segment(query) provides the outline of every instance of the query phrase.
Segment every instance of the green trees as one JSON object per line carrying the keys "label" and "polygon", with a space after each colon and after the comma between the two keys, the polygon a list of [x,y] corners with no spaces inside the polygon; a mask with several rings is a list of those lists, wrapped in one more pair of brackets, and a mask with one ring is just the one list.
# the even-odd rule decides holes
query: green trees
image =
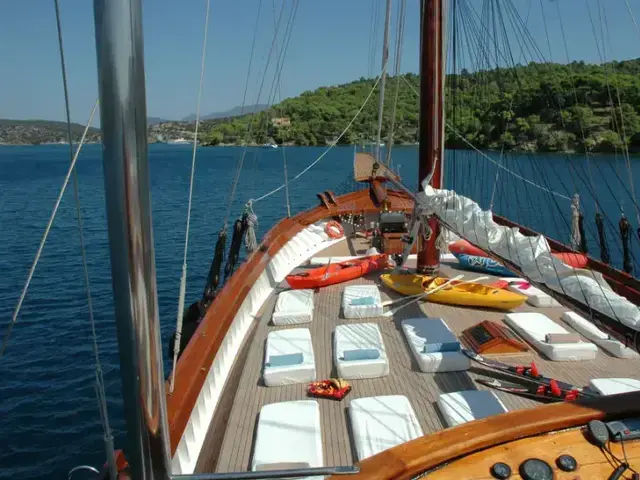
{"label": "green trees", "polygon": [[[447,75],[445,113],[448,127],[445,132],[447,148],[468,148],[468,141],[478,148],[553,151],[609,151],[626,147],[640,152],[640,59],[599,66],[576,62],[569,65],[533,63],[523,66],[471,73],[466,70],[457,75]],[[373,80],[361,79],[344,85],[320,88],[286,100],[261,113],[205,122],[202,127],[210,144],[259,144],[269,140],[282,144],[307,145],[324,145],[333,142],[356,114],[373,86]],[[419,89],[419,77],[413,74],[388,78],[382,141],[386,143],[396,86],[400,86],[396,111],[395,144],[415,143],[417,139],[419,102],[416,93]],[[345,144],[374,142],[377,128],[377,91],[369,101],[351,127],[338,143]],[[278,124],[277,118],[287,118],[291,123]]]}

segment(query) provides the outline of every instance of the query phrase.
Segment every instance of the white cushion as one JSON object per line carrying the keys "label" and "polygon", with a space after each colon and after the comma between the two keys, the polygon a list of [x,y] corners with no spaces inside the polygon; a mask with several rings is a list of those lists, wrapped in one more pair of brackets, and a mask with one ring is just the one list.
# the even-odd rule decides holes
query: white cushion
{"label": "white cushion", "polygon": [[470,367],[470,359],[460,351],[450,352],[438,352],[424,353],[424,344],[429,341],[428,336],[429,326],[434,322],[441,322],[447,330],[449,328],[444,320],[438,319],[423,318],[408,319],[401,322],[402,329],[410,349],[421,371],[426,373],[439,372],[446,372],[468,370]]}
{"label": "white cushion", "polygon": [[[360,379],[381,377],[389,374],[389,364],[379,326],[372,323],[338,325],[334,330],[334,359],[337,369],[338,376],[345,379]],[[354,351],[356,350],[375,350],[379,351],[379,357],[374,359],[352,360],[344,360],[345,351]]]}
{"label": "white cushion", "polygon": [[595,359],[597,352],[597,348],[593,343],[581,341],[576,343],[572,343],[550,344],[545,341],[548,334],[564,334],[569,333],[566,329],[541,313],[524,312],[522,313],[509,313],[505,315],[505,322],[520,334],[525,340],[550,359],[554,361],[565,361],[588,360]]}
{"label": "white cushion", "polygon": [[602,395],[612,395],[636,391],[640,390],[640,380],[629,378],[596,378],[589,381],[589,388],[594,391]]}
{"label": "white cushion", "polygon": [[259,415],[251,467],[253,471],[263,471],[284,468],[315,468],[324,466],[319,406],[317,400],[304,400],[269,404],[262,407]]}
{"label": "white cushion", "polygon": [[[366,318],[379,317],[383,315],[383,308],[379,288],[375,285],[351,285],[344,288],[342,303],[344,317],[349,319],[354,318]],[[353,305],[352,302],[369,297],[373,298],[373,304],[369,305]]]}
{"label": "white cushion", "polygon": [[612,338],[589,321],[574,312],[570,311],[562,314],[561,318],[582,335],[592,341],[602,349],[619,358],[635,358],[639,356],[635,350],[627,347],[619,341]]}
{"label": "white cushion", "polygon": [[292,290],[281,292],[278,297],[272,318],[273,325],[300,324],[311,322],[313,318],[314,302],[314,294],[313,290],[307,289],[302,289],[298,290]]}
{"label": "white cushion", "polygon": [[355,399],[350,401],[348,412],[358,459],[359,461],[377,454],[383,451],[422,436],[423,432],[418,421],[415,413],[407,397],[399,395],[390,395]]}
{"label": "white cushion", "polygon": [[[263,380],[266,386],[280,386],[315,381],[316,375],[315,362],[310,330],[306,328],[296,328],[269,332],[267,337],[265,350]],[[282,366],[273,366],[269,364],[271,356],[287,355],[291,354],[302,354],[302,363]]]}
{"label": "white cushion", "polygon": [[437,405],[445,420],[447,426],[451,427],[472,421],[507,412],[508,411],[502,402],[493,392],[484,390],[468,390],[444,394],[440,395],[437,401]]}
{"label": "white cushion", "polygon": [[[527,281],[520,278],[500,278],[508,283],[508,289],[516,293],[522,294],[527,297],[527,303],[533,306],[540,307],[560,307],[561,305],[552,297],[543,291],[534,286]],[[519,285],[524,283],[529,285],[523,288]]]}

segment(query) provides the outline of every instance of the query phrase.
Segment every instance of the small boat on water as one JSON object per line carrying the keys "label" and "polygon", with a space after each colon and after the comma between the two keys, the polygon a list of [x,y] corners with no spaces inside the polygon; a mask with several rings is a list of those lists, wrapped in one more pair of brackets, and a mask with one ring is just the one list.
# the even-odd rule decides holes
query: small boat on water
{"label": "small boat on water", "polygon": [[[487,253],[466,240],[461,239],[450,243],[448,246],[450,252],[455,255],[460,262],[460,256],[464,255],[470,257],[478,257],[489,258]],[[576,268],[584,268],[587,266],[588,260],[587,256],[583,254],[574,252],[552,252],[552,255],[567,265]],[[487,270],[481,270],[489,273],[493,273],[493,271]],[[481,263],[477,260],[475,260],[476,264]],[[500,265],[497,261],[493,263]],[[473,268],[470,264],[468,268]],[[461,260],[461,264],[465,265]],[[503,268],[509,272],[504,266]],[[501,273],[500,275],[507,276]]]}
{"label": "small boat on water", "polygon": [[[450,285],[426,296],[425,300],[429,302],[461,306],[491,308],[503,310],[510,310],[518,307],[526,302],[526,297],[494,286],[477,283],[468,283],[454,280]],[[380,278],[385,285],[401,294],[411,296],[425,293],[438,288],[451,280],[447,278],[416,274],[383,274]]]}
{"label": "small boat on water", "polygon": [[379,254],[320,267],[309,270],[305,272],[293,274],[286,277],[287,282],[292,289],[313,289],[344,282],[358,278],[371,272],[383,269],[389,266],[387,254]]}

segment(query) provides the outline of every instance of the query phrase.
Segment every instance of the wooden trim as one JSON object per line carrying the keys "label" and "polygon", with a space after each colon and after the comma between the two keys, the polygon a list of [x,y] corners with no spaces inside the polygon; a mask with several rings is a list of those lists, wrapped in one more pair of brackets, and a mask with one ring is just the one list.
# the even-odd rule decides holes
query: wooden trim
{"label": "wooden trim", "polygon": [[[409,479],[454,459],[491,447],[523,438],[546,433],[566,428],[581,426],[592,420],[616,419],[640,415],[640,392],[633,392],[620,395],[602,397],[579,402],[570,402],[540,406],[534,409],[519,410],[468,423],[408,442],[359,462],[361,473],[348,477],[353,480],[384,480],[393,479],[400,480]],[[332,476],[332,480],[344,480],[344,477]]]}
{"label": "wooden trim", "polygon": [[[536,458],[544,461],[554,469],[554,478],[558,480],[597,479],[608,479],[617,465],[609,453],[589,442],[585,434],[585,428],[575,428],[548,435],[539,435],[514,441],[508,444],[496,446],[464,457],[431,471],[428,476],[428,480],[444,480],[472,478],[476,480],[496,480],[491,473],[492,466],[499,461],[510,466],[514,474],[512,479],[520,478],[517,474],[520,465],[529,459]],[[632,468],[640,464],[640,442],[624,442],[624,450],[620,442],[610,442],[608,448],[617,458],[626,458]],[[577,468],[574,472],[564,472],[557,467],[557,459],[567,453],[576,460]],[[632,480],[631,473],[629,469],[622,478]]]}
{"label": "wooden trim", "polygon": [[[173,394],[169,392],[167,383],[167,405],[171,450],[173,456],[181,439],[212,363],[238,311],[255,282],[263,272],[271,258],[290,240],[307,226],[323,219],[351,213],[377,213],[380,209],[373,202],[369,194],[369,189],[365,189],[337,197],[337,205],[330,204],[329,209],[324,205],[313,208],[290,218],[283,219],[266,234],[258,250],[251,255],[235,272],[219,293],[180,358],[176,367],[175,386]],[[387,198],[393,209],[410,212],[413,207],[413,201],[402,193],[389,191]]]}

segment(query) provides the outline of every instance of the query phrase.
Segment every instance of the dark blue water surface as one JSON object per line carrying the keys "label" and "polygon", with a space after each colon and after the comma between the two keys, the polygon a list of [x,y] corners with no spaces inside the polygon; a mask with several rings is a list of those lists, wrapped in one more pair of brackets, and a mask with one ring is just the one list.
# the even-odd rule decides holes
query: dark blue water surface
{"label": "dark blue water surface", "polygon": [[[66,193],[4,358],[0,358],[0,477],[25,478],[66,478],[66,471],[80,463],[100,465],[104,459],[102,433],[93,385],[94,366],[72,189]],[[70,160],[66,146],[4,147],[0,149],[0,334],[9,322]],[[106,383],[109,414],[118,447],[124,443],[124,427],[111,289],[101,152],[97,144],[85,147],[77,164],[85,239],[98,339]],[[619,236],[616,229],[623,208],[635,229],[638,223],[629,191],[629,177],[621,159],[610,156],[591,157],[591,171],[594,188],[589,187],[586,159],[580,156],[520,155],[502,161],[509,169],[539,185],[564,195],[581,192],[590,248],[598,256],[593,215],[595,211],[594,190],[608,223],[609,248],[615,263],[621,263]],[[190,146],[152,145],[149,150],[157,279],[164,351],[175,324],[184,235],[191,152]],[[447,185],[476,198],[487,209],[493,195],[494,210],[564,241],[568,240],[569,201],[501,171],[496,183],[496,167],[478,154],[460,151],[447,153]],[[189,254],[187,304],[201,294],[217,234],[224,220],[234,170],[242,152],[242,148],[201,148],[198,152]],[[315,193],[331,188],[338,194],[351,187],[353,147],[334,148],[308,173],[289,186],[293,213],[317,204]],[[230,221],[240,213],[245,202],[279,186],[283,181],[282,150],[250,149],[245,158]],[[260,236],[287,213],[283,190],[255,205]],[[393,159],[407,185],[417,186],[417,148],[397,148]],[[287,148],[285,153],[290,177],[298,173],[322,153],[324,148]],[[632,239],[633,253],[638,254],[638,240]],[[640,169],[632,158],[637,179]],[[164,373],[169,373],[167,358]]]}

